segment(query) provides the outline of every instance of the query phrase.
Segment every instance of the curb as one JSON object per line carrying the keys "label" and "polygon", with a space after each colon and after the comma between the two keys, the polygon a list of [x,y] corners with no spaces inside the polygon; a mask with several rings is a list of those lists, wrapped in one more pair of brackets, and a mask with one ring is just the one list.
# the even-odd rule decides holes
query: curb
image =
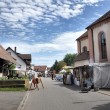
{"label": "curb", "polygon": [[98,93],[100,93],[104,95],[110,96],[110,94],[104,92],[98,91]]}
{"label": "curb", "polygon": [[27,91],[24,97],[23,98],[23,99],[20,103],[20,104],[17,109],[18,110],[23,110],[27,100],[29,96],[29,93],[31,92]]}

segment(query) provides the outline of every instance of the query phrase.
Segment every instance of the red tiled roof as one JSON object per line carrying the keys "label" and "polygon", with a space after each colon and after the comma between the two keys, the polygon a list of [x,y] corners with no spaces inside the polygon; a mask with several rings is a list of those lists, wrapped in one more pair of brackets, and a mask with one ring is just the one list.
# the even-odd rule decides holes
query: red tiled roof
{"label": "red tiled roof", "polygon": [[34,66],[34,70],[40,72],[44,72],[46,70],[47,66]]}
{"label": "red tiled roof", "polygon": [[10,54],[0,45],[0,58],[10,62],[15,64],[16,62]]}
{"label": "red tiled roof", "polygon": [[90,25],[86,28],[90,28],[91,26],[95,26],[94,25],[99,23],[109,18],[110,18],[110,10],[102,16]]}
{"label": "red tiled roof", "polygon": [[81,39],[88,36],[87,30],[86,32],[76,39],[77,40]]}

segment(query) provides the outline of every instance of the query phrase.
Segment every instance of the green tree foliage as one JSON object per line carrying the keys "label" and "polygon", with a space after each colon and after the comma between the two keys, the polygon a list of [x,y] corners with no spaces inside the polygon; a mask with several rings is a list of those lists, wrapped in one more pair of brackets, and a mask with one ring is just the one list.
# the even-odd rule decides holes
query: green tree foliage
{"label": "green tree foliage", "polygon": [[61,69],[63,68],[61,67],[63,67],[67,64],[63,61],[59,61],[58,63],[57,59],[51,68],[51,71],[55,70],[57,74]]}
{"label": "green tree foliage", "polygon": [[65,65],[66,67],[66,63],[64,61],[60,61],[59,60],[58,65],[57,69],[58,67],[58,73]]}
{"label": "green tree foliage", "polygon": [[74,59],[76,58],[77,54],[66,54],[63,60],[65,63],[66,61],[67,66],[70,66],[74,64]]}
{"label": "green tree foliage", "polygon": [[51,71],[56,70],[57,72],[58,63],[57,59],[51,68]]}
{"label": "green tree foliage", "polygon": [[15,69],[16,65],[14,64],[12,64],[8,66],[9,70],[11,70]]}
{"label": "green tree foliage", "polygon": [[74,61],[77,55],[78,54],[66,54],[63,60],[58,62],[57,59],[51,68],[51,71],[55,70],[57,74],[61,69],[63,68],[61,67],[67,66],[65,65],[70,66],[74,65]]}

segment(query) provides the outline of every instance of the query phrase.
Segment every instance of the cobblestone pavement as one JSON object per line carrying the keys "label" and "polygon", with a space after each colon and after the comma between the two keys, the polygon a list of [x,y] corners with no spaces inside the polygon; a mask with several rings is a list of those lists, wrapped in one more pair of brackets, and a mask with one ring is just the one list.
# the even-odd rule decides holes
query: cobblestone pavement
{"label": "cobblestone pavement", "polygon": [[65,86],[60,82],[53,80],[52,80],[48,78],[44,78],[43,81],[45,88],[43,89],[40,85],[40,90],[38,91],[37,89],[33,90],[31,90],[28,98],[25,103],[24,108],[23,110],[110,110],[110,96],[104,95],[97,92],[93,92],[91,91],[87,93],[81,93],[79,88],[78,88],[74,86],[67,85]]}
{"label": "cobblestone pavement", "polygon": [[17,110],[17,109],[25,94],[25,92],[0,92],[0,110]]}

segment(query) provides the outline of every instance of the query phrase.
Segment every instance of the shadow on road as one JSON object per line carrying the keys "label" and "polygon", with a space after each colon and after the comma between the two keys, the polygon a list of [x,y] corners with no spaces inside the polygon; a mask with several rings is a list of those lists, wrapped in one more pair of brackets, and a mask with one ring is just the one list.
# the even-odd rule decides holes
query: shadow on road
{"label": "shadow on road", "polygon": [[110,110],[110,103],[106,103],[108,104],[96,105],[98,106],[91,108],[94,110]]}
{"label": "shadow on road", "polygon": [[[94,103],[94,102],[109,102],[109,100],[88,100],[88,101],[77,101],[77,102],[73,102],[73,104],[79,104],[79,103],[92,103],[93,102]],[[95,110],[100,110],[100,109],[95,109]],[[105,110],[104,108],[103,110]],[[92,108],[93,109],[93,108]],[[102,110],[102,109],[101,109]]]}
{"label": "shadow on road", "polygon": [[[73,91],[79,91],[80,93],[80,87],[79,87],[75,85],[64,85],[63,82],[61,83],[55,84],[53,85],[58,85],[58,86],[67,88]],[[56,82],[57,82],[57,81],[56,80]]]}

